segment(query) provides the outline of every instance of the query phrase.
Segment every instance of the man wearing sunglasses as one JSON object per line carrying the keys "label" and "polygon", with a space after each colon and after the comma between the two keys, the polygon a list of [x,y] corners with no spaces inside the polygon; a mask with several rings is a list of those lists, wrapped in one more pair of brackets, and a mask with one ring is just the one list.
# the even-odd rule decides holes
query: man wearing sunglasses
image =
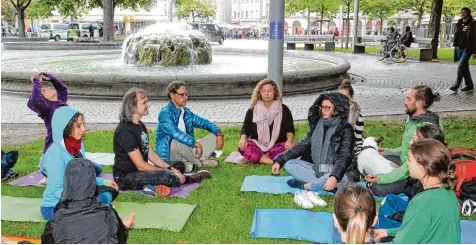
{"label": "man wearing sunglasses", "polygon": [[[193,113],[186,105],[188,98],[188,93],[185,82],[179,81],[174,81],[167,86],[167,95],[169,99],[169,103],[159,111],[156,139],[155,151],[160,157],[166,161],[181,161],[185,163],[186,168],[186,172],[190,172],[195,171],[203,166],[213,167],[219,164],[214,155],[214,150],[223,148],[224,140],[223,135],[218,127],[208,120]],[[194,138],[194,128],[204,129],[212,133],[197,142]]]}
{"label": "man wearing sunglasses", "polygon": [[456,82],[450,89],[456,92],[460,88],[463,78],[465,82],[465,87],[460,90],[463,91],[470,91],[474,90],[474,84],[472,80],[470,71],[469,66],[469,61],[471,58],[476,59],[476,21],[471,15],[471,10],[465,7],[460,10],[461,18],[456,25],[457,29],[455,34],[454,45],[458,54],[459,62]]}

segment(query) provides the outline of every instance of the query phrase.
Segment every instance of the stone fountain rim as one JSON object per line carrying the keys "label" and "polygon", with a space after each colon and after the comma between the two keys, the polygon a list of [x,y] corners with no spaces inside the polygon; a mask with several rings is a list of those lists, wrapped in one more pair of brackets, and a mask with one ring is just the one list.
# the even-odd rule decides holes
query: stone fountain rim
{"label": "stone fountain rim", "polygon": [[[204,83],[216,83],[216,79],[220,78],[226,80],[228,84],[234,80],[241,81],[245,78],[252,80],[259,80],[267,77],[267,72],[255,73],[249,73],[245,74],[239,73],[217,74],[197,74],[192,75],[188,74],[184,75],[177,74],[157,75],[123,74],[116,76],[110,74],[64,73],[59,72],[54,74],[59,78],[63,80],[77,80],[95,83],[114,84],[126,82],[132,82],[136,84],[155,84],[159,81],[168,83],[175,80],[182,80],[189,83],[193,83],[197,82]],[[311,76],[318,77],[328,77],[333,75],[346,73],[350,68],[350,63],[342,58],[326,55],[313,51],[290,51],[284,50],[284,57],[303,58],[317,60],[335,65],[333,67],[321,68],[314,70],[284,72],[283,79],[298,77],[307,77]],[[213,53],[220,54],[229,54],[231,53],[253,55],[265,55],[269,52],[266,50],[229,48],[219,47],[212,47]],[[2,70],[1,78],[7,77],[19,79],[20,78],[27,80],[32,72],[14,71],[8,71]],[[120,51],[108,53],[111,54],[121,53]],[[47,58],[61,57],[61,55],[57,56],[51,56]],[[4,60],[5,63],[10,60]],[[88,54],[80,54],[85,56]],[[15,59],[11,59],[13,62]]]}

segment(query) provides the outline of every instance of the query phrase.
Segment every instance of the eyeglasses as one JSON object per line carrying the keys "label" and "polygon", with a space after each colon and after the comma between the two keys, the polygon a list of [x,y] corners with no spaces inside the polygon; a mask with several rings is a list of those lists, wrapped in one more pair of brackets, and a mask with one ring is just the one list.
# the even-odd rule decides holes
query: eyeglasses
{"label": "eyeglasses", "polygon": [[329,111],[334,108],[332,107],[326,106],[322,106],[319,108],[323,111]]}
{"label": "eyeglasses", "polygon": [[184,98],[188,98],[189,95],[186,93],[174,93],[178,95],[179,95]]}

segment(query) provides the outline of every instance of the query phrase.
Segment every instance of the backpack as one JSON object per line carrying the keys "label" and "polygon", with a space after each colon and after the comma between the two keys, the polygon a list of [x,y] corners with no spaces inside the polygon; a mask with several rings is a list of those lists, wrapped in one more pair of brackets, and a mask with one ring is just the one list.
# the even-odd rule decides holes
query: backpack
{"label": "backpack", "polygon": [[451,151],[452,159],[451,167],[454,171],[457,178],[457,183],[455,187],[455,192],[458,198],[463,202],[468,199],[476,201],[476,151],[474,151],[463,149],[456,149]]}

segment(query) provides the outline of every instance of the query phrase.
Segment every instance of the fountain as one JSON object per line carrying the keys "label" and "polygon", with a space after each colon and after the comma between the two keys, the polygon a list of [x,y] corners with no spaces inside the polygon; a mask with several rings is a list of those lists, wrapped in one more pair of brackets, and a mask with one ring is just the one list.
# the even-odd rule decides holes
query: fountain
{"label": "fountain", "polygon": [[123,59],[126,64],[153,66],[182,66],[199,64],[208,64],[212,63],[212,48],[204,35],[198,31],[187,30],[185,27],[177,25],[167,25],[169,28],[163,28],[164,25],[155,24],[146,28],[138,33],[130,35],[123,43],[122,51]]}
{"label": "fountain", "polygon": [[[122,44],[122,50],[103,51],[95,50],[78,52],[74,50],[52,52],[28,53],[28,57],[23,57],[17,53],[2,53],[2,92],[12,92],[28,94],[31,89],[31,82],[27,80],[33,73],[46,72],[54,74],[67,84],[70,97],[119,98],[131,87],[140,87],[148,92],[150,98],[167,99],[165,91],[168,84],[176,80],[186,81],[192,99],[218,99],[249,98],[257,82],[267,77],[268,54],[266,41],[229,41],[224,45],[210,44],[202,33],[179,26],[167,24],[156,24],[128,37]],[[351,65],[343,59],[319,52],[305,51],[290,51],[284,50],[283,95],[287,95],[308,93],[336,88],[347,75]]]}

